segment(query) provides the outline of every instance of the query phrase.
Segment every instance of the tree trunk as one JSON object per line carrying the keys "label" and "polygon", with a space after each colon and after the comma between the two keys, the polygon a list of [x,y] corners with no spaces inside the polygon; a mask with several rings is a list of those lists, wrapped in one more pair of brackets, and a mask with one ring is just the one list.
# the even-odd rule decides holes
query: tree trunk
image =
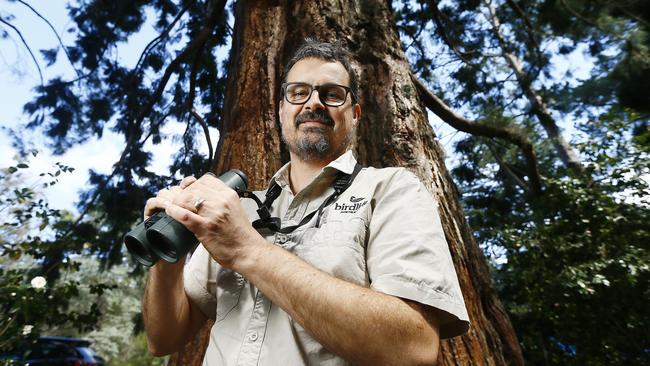
{"label": "tree trunk", "polygon": [[[487,263],[471,232],[458,201],[458,193],[444,165],[443,154],[438,145],[410,77],[410,67],[404,55],[388,4],[380,1],[353,2],[349,1],[239,1],[236,6],[234,31],[223,120],[213,171],[221,172],[229,168],[240,168],[250,176],[252,189],[262,189],[275,171],[289,158],[281,142],[277,111],[283,65],[305,36],[315,36],[322,40],[340,40],[353,54],[355,66],[360,76],[362,115],[355,148],[360,163],[367,166],[405,166],[418,175],[439,202],[439,210],[472,324],[471,329],[466,335],[442,342],[440,365],[523,365],[523,359],[515,332],[492,286]],[[197,365],[201,363],[189,363],[188,355],[203,355],[208,338],[205,327],[197,340],[170,360],[170,365]]]}

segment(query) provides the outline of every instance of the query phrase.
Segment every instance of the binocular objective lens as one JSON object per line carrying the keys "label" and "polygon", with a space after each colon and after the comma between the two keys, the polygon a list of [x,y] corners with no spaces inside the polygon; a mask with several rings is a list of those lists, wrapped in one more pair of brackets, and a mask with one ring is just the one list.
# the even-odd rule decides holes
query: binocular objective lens
{"label": "binocular objective lens", "polygon": [[160,257],[170,262],[175,262],[179,259],[178,257],[178,253],[173,242],[165,235],[157,231],[149,231],[147,234],[149,241],[157,244],[156,249]]}

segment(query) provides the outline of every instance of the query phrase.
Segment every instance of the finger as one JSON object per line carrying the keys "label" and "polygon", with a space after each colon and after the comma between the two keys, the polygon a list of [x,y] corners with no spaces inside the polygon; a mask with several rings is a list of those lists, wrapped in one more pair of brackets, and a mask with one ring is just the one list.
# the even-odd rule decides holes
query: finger
{"label": "finger", "polygon": [[174,219],[198,236],[200,233],[201,229],[205,224],[205,219],[197,214],[183,207],[179,206],[175,204],[171,204],[166,207],[165,212],[166,214]]}
{"label": "finger", "polygon": [[175,187],[167,187],[169,188],[165,188],[158,191],[156,195],[158,197],[169,197],[172,192],[174,192],[171,190]]}
{"label": "finger", "polygon": [[203,190],[199,190],[196,185],[194,185],[174,196],[171,202],[175,205],[180,206],[192,212],[196,212],[195,206],[199,200],[209,196],[211,194]]}
{"label": "finger", "polygon": [[158,195],[167,199],[171,201],[175,197],[183,191],[183,189],[179,186],[172,186],[167,189],[163,190],[160,191]]}
{"label": "finger", "polygon": [[159,209],[163,209],[172,202],[165,197],[153,197],[149,199],[148,198],[147,205],[150,205],[155,208]]}
{"label": "finger", "polygon": [[194,176],[187,176],[182,179],[179,185],[181,189],[184,189],[193,183],[197,180]]}
{"label": "finger", "polygon": [[147,219],[157,211],[163,210],[172,202],[162,197],[152,197],[147,200],[144,210],[144,214],[145,220]]}
{"label": "finger", "polygon": [[205,174],[198,179],[196,182],[203,186],[220,191],[227,190],[233,190],[224,183],[213,174]]}

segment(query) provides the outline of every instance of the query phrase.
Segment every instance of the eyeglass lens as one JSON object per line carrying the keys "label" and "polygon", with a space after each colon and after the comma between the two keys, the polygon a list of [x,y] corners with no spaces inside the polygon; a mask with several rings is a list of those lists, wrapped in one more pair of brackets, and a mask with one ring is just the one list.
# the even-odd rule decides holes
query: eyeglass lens
{"label": "eyeglass lens", "polygon": [[287,84],[285,92],[286,99],[291,103],[298,104],[305,103],[310,97],[314,88],[318,91],[320,100],[325,104],[331,106],[339,106],[345,103],[347,95],[347,91],[344,87],[334,84],[326,84],[313,87],[309,84],[303,83],[290,83],[292,84]]}

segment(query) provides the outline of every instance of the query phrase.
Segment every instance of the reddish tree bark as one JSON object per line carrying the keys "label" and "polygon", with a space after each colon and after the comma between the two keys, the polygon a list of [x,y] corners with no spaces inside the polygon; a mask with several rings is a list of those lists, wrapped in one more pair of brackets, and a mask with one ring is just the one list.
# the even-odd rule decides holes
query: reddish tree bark
{"label": "reddish tree bark", "polygon": [[[213,171],[220,172],[230,168],[238,168],[248,173],[253,189],[262,189],[275,171],[289,158],[281,142],[277,111],[283,65],[305,36],[311,36],[330,41],[338,40],[352,52],[361,83],[360,101],[363,111],[355,149],[360,162],[368,167],[403,166],[417,174],[439,202],[439,210],[472,324],[470,331],[464,336],[443,341],[439,360],[441,365],[523,365],[523,359],[515,332],[492,285],[487,263],[464,217],[458,199],[458,192],[444,164],[443,153],[438,144],[410,76],[410,66],[403,52],[388,3],[380,1],[308,1],[245,1],[237,3],[225,108]],[[199,365],[207,343],[209,329],[206,325],[194,342],[170,359],[170,365]]]}

